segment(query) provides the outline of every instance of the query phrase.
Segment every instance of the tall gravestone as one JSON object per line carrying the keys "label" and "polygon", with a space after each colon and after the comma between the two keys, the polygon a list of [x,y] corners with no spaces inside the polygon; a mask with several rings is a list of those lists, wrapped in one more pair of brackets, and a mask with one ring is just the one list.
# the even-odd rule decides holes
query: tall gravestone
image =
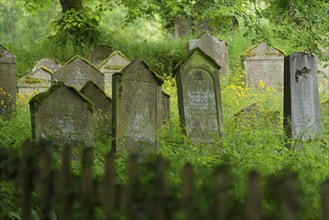
{"label": "tall gravestone", "polygon": [[47,92],[41,93],[33,97],[30,101],[30,106],[32,130],[33,139],[37,141],[43,139],[52,140],[55,144],[62,145],[68,144],[72,146],[92,146],[94,142],[94,127],[93,108],[93,104],[79,92],[75,88],[66,86],[64,83],[60,82],[51,87]]}
{"label": "tall gravestone", "polygon": [[227,73],[229,68],[228,53],[228,48],[226,43],[222,41],[220,41],[215,37],[208,32],[205,32],[197,39],[190,40],[188,43],[188,49],[189,51],[195,48],[199,47],[203,52],[209,56],[214,60],[215,60],[218,65],[221,66],[220,72],[223,73]]}
{"label": "tall gravestone", "polygon": [[17,85],[18,89],[18,93],[22,94],[23,95],[33,95],[38,93],[43,92],[49,89],[51,85],[51,77],[52,71],[47,68],[41,66],[34,72],[19,79]]}
{"label": "tall gravestone", "polygon": [[100,63],[110,55],[114,50],[112,47],[105,45],[98,45],[94,47],[89,51],[87,58],[93,65],[97,67]]}
{"label": "tall gravestone", "polygon": [[220,137],[223,129],[223,123],[221,97],[220,86],[218,71],[220,67],[212,58],[206,55],[201,49],[197,48],[189,52],[186,58],[179,63],[175,69],[177,85],[179,111],[181,124],[186,130],[187,134],[195,144],[204,143],[210,143],[214,141],[214,139]]}
{"label": "tall gravestone", "polygon": [[16,106],[16,56],[0,44],[0,118],[9,118],[15,112]]}
{"label": "tall gravestone", "polygon": [[52,74],[52,84],[53,84],[60,81],[64,82],[66,85],[72,86],[79,90],[90,80],[91,80],[97,84],[103,91],[104,89],[104,74],[102,73],[86,60],[79,56],[76,56],[70,60],[65,64],[58,70]]}
{"label": "tall gravestone", "polygon": [[96,125],[100,131],[104,134],[110,134],[111,132],[112,109],[112,102],[111,98],[106,95],[103,90],[92,81],[88,81],[85,85],[80,91],[80,92],[92,102],[94,106],[94,112],[96,116]]}
{"label": "tall gravestone", "polygon": [[242,57],[243,67],[246,73],[245,78],[247,85],[252,85],[257,86],[261,80],[267,84],[265,85],[276,86],[283,86],[283,67],[284,57],[285,53],[277,48],[270,47],[266,43],[262,43],[253,46],[243,53]]}
{"label": "tall gravestone", "polygon": [[113,51],[115,52],[111,53],[109,57],[108,57],[99,64],[98,69],[105,74],[105,91],[109,93],[110,94],[112,94],[112,76],[115,72],[119,72],[124,68],[130,63],[129,59],[123,54],[119,51]]}
{"label": "tall gravestone", "polygon": [[162,92],[162,119],[165,120],[169,120],[170,116],[170,95],[163,91]]}
{"label": "tall gravestone", "polygon": [[39,60],[34,66],[32,70],[32,72],[36,72],[39,68],[44,67],[48,69],[52,72],[54,72],[58,70],[61,66],[58,62],[52,59],[46,58],[42,58],[44,59]]}
{"label": "tall gravestone", "polygon": [[318,81],[316,72],[317,72],[315,56],[310,54],[295,53],[284,58],[284,125],[287,137],[298,140],[305,140],[314,139],[322,136],[322,123],[318,90]]}
{"label": "tall gravestone", "polygon": [[117,150],[122,145],[127,151],[147,151],[150,149],[156,149],[160,146],[156,139],[157,133],[161,126],[161,117],[162,87],[163,79],[150,69],[144,61],[138,59],[132,62],[119,73],[114,73],[113,78],[112,115],[112,134],[114,138],[113,145]]}

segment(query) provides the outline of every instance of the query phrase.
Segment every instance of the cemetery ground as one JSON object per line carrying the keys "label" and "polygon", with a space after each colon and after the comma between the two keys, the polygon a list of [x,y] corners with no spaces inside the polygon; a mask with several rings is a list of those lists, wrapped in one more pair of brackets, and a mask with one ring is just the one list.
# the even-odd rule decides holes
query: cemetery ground
{"label": "cemetery ground", "polygon": [[[210,209],[208,199],[212,192],[211,183],[213,179],[214,170],[222,165],[228,166],[231,174],[230,200],[229,205],[236,213],[244,209],[247,190],[247,178],[249,170],[256,170],[261,176],[261,203],[262,213],[265,217],[269,213],[279,213],[280,208],[279,203],[273,203],[273,190],[276,186],[275,179],[290,173],[296,173],[298,181],[298,201],[300,208],[298,214],[299,219],[320,219],[320,186],[329,176],[329,116],[328,111],[322,111],[324,138],[313,142],[305,142],[302,148],[286,147],[286,141],[283,134],[283,119],[282,94],[279,88],[268,86],[260,80],[258,87],[244,85],[244,72],[237,72],[229,77],[224,75],[221,80],[221,86],[224,120],[224,136],[212,144],[193,145],[191,141],[183,134],[179,124],[176,87],[174,79],[167,80],[164,85],[164,90],[171,95],[171,117],[162,127],[158,139],[161,144],[159,151],[153,153],[139,166],[141,175],[142,189],[143,193],[152,193],[152,188],[150,184],[152,177],[151,167],[149,162],[157,159],[157,155],[161,155],[167,162],[168,169],[166,175],[168,188],[172,196],[179,194],[182,181],[182,170],[184,165],[188,163],[192,165],[196,191],[196,205],[200,215]],[[11,158],[1,158],[1,166],[14,168],[17,164],[13,158],[21,154],[21,146],[25,139],[31,139],[31,131],[29,107],[28,102],[30,98],[19,95],[17,99],[17,115],[14,119],[0,121],[0,144],[2,152],[10,152]],[[20,193],[11,182],[1,181],[0,188],[1,197],[0,216],[13,219],[19,215]],[[96,142],[94,150],[93,172],[95,177],[100,179],[104,173],[105,158],[111,147],[111,139],[100,132],[96,129]],[[274,111],[280,111],[280,119],[274,123],[270,117],[261,117],[256,120],[240,119],[236,117],[237,109],[241,109],[257,102],[261,112]],[[124,184],[128,182],[128,153],[119,147],[115,158],[117,181]],[[77,174],[81,173],[81,149],[73,149],[73,173]],[[53,148],[54,157],[52,166],[58,167],[61,161],[59,152],[63,149]],[[329,95],[326,91],[320,93],[321,101],[327,100]],[[72,215],[78,217],[79,212],[77,207],[73,207]],[[38,213],[40,208],[32,204],[33,212]],[[33,193],[33,201],[38,200],[38,195]],[[250,118],[259,116],[251,114]],[[178,212],[176,219],[181,218]],[[101,212],[97,216],[103,216]]]}

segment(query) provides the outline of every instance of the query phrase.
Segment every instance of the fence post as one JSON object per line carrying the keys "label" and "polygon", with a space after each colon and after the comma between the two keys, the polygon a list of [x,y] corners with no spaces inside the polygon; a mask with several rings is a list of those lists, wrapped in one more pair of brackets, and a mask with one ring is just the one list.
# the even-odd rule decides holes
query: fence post
{"label": "fence post", "polygon": [[286,177],[285,176],[282,186],[282,194],[283,202],[282,200],[283,216],[288,220],[297,220],[298,201],[297,194],[297,179],[295,175],[290,175]]}
{"label": "fence post", "polygon": [[321,197],[322,215],[322,219],[325,220],[329,220],[329,180],[328,180],[323,183],[322,182],[321,189]]}
{"label": "fence post", "polygon": [[50,150],[51,144],[48,142],[42,142],[36,147],[41,148],[39,173],[40,177],[40,188],[41,206],[40,204],[41,214],[40,219],[45,220],[46,220],[50,219],[51,207],[51,154]]}
{"label": "fence post", "polygon": [[21,209],[21,219],[24,220],[30,220],[31,218],[31,202],[32,182],[32,152],[33,147],[31,143],[27,141],[23,143],[22,155],[21,168],[22,184],[22,188]]}
{"label": "fence post", "polygon": [[106,159],[105,168],[105,174],[103,182],[104,195],[103,202],[104,211],[106,220],[114,219],[113,213],[116,202],[116,185],[115,164],[115,155],[113,151],[112,151],[107,155]]}
{"label": "fence post", "polygon": [[185,219],[189,220],[192,219],[193,219],[193,195],[192,197],[193,191],[193,183],[194,181],[193,176],[193,172],[191,164],[186,164],[183,168],[183,179],[182,198],[182,209],[184,210],[185,214]]}
{"label": "fence post", "polygon": [[81,198],[82,212],[85,219],[93,219],[93,178],[92,174],[93,166],[93,150],[91,147],[85,149],[83,155],[82,163],[81,190]]}
{"label": "fence post", "polygon": [[260,179],[260,175],[255,171],[250,171],[248,178],[247,203],[247,218],[250,220],[260,220],[261,218],[261,204],[260,199],[261,201],[260,182],[259,184]]}
{"label": "fence post", "polygon": [[156,184],[155,188],[156,188],[156,196],[157,202],[156,200],[155,214],[155,218],[153,219],[160,220],[165,220],[167,219],[165,206],[166,190],[166,180],[165,176],[166,168],[166,162],[161,156],[158,160],[157,167],[157,172],[156,174],[157,176],[155,184]]}
{"label": "fence post", "polygon": [[229,198],[229,189],[230,177],[227,166],[222,166],[216,171],[215,176],[215,191],[216,195],[215,208],[216,219],[222,220],[226,220],[227,219],[227,215],[226,211],[227,205]]}
{"label": "fence post", "polygon": [[59,219],[62,220],[70,219],[70,211],[72,200],[72,196],[69,192],[68,188],[70,187],[71,169],[71,147],[69,146],[65,146],[63,150],[62,163],[62,168],[59,175],[60,175],[59,182],[59,203],[60,201],[59,208]]}
{"label": "fence post", "polygon": [[128,211],[128,218],[133,220],[138,219],[138,196],[137,194],[139,186],[138,180],[139,182],[138,163],[138,159],[136,154],[132,154],[130,158],[129,157],[128,168],[128,179],[129,183],[128,194],[128,199],[127,203]]}

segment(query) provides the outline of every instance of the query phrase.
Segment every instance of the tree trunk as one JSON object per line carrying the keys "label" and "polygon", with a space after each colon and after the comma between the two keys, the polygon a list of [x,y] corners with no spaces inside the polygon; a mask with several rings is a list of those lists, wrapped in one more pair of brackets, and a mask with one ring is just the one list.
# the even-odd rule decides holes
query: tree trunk
{"label": "tree trunk", "polygon": [[62,12],[65,13],[67,11],[71,9],[80,10],[83,8],[82,1],[84,0],[60,0],[60,3],[62,8]]}

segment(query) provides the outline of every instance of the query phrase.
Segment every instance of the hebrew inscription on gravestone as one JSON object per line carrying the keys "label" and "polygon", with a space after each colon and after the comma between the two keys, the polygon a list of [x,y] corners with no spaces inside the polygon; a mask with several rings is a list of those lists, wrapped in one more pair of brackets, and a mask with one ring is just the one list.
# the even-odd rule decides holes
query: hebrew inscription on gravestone
{"label": "hebrew inscription on gravestone", "polygon": [[220,68],[214,60],[197,47],[196,49],[192,50],[185,59],[181,61],[175,69],[176,75],[178,98],[179,112],[182,126],[186,129],[187,134],[195,144],[212,142],[221,135],[223,127],[221,97],[218,71]]}
{"label": "hebrew inscription on gravestone", "polygon": [[318,89],[318,84],[316,63],[314,55],[301,53],[295,53],[284,58],[284,125],[287,136],[293,138],[293,139],[304,140],[314,139],[322,136],[322,121],[321,117],[319,96]]}
{"label": "hebrew inscription on gravestone", "polygon": [[39,68],[34,72],[30,74],[20,78],[18,81],[18,92],[23,95],[33,95],[38,93],[43,92],[50,88],[51,84],[51,77],[52,71],[42,66]]}
{"label": "hebrew inscription on gravestone", "polygon": [[32,135],[34,140],[48,139],[59,145],[63,145],[68,144],[72,146],[92,146],[94,143],[94,128],[93,105],[92,103],[73,87],[67,87],[64,83],[60,82],[52,86],[47,92],[41,93],[33,97],[30,102],[30,106],[32,130]]}
{"label": "hebrew inscription on gravestone", "polygon": [[16,68],[15,70],[16,64],[16,56],[13,54],[7,49],[0,44],[0,118],[9,118],[15,112],[16,106]]}
{"label": "hebrew inscription on gravestone", "polygon": [[58,70],[52,74],[52,84],[53,84],[60,81],[64,82],[66,85],[72,86],[79,90],[90,80],[91,80],[95,83],[103,90],[104,90],[104,74],[102,73],[86,60],[79,56],[75,56],[65,64]]}
{"label": "hebrew inscription on gravestone", "polygon": [[115,73],[113,76],[112,117],[112,134],[114,138],[113,146],[117,149],[121,146],[130,151],[147,151],[150,149],[157,149],[159,146],[156,137],[161,125],[161,114],[162,90],[161,86],[164,81],[157,74],[150,70],[146,63],[141,60],[135,60],[119,73]]}

